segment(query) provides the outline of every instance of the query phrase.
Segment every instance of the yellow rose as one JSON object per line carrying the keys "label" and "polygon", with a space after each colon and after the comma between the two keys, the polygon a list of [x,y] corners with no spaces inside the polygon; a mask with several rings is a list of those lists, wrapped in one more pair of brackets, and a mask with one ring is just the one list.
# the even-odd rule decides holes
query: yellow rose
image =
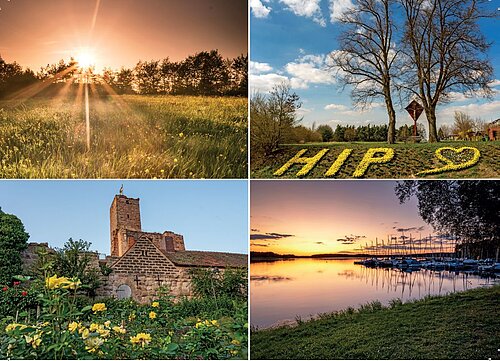
{"label": "yellow rose", "polygon": [[72,333],[77,329],[79,325],[78,323],[73,321],[74,322],[71,322],[68,326],[69,331]]}
{"label": "yellow rose", "polygon": [[96,314],[98,312],[102,312],[106,310],[107,310],[105,303],[97,303],[93,305],[92,310]]}
{"label": "yellow rose", "polygon": [[135,336],[130,337],[130,342],[134,344],[141,344],[142,348],[143,347],[151,342],[151,338],[150,334],[144,333],[140,333]]}
{"label": "yellow rose", "polygon": [[118,327],[120,326],[115,326],[111,329],[113,329],[113,331],[119,334],[125,334],[126,332],[126,331],[122,326]]}

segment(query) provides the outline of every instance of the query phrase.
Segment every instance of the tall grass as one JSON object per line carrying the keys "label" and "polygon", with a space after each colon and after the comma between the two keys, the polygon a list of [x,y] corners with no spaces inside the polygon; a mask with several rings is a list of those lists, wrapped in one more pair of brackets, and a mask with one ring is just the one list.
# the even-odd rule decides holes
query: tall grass
{"label": "tall grass", "polygon": [[247,176],[247,98],[179,96],[148,96],[126,95],[90,99],[91,149],[87,151],[82,99],[77,103],[70,101],[29,100],[20,104],[9,101],[0,101],[0,178],[242,178]]}

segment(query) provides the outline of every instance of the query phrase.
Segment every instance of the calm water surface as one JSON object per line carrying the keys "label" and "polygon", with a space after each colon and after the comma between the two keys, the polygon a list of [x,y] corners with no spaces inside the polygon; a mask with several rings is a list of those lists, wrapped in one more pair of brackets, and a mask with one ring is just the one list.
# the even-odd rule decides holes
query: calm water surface
{"label": "calm water surface", "polygon": [[251,263],[251,325],[264,328],[285,320],[293,320],[298,316],[304,319],[316,314],[341,310],[350,306],[356,308],[365,303],[376,300],[386,304],[392,299],[399,298],[404,301],[422,298],[428,295],[440,295],[493,284],[495,280],[482,278],[468,273],[459,273],[444,271],[439,272],[426,270],[407,272],[394,269],[375,269],[353,264],[354,259],[342,260],[296,259],[283,261]]}

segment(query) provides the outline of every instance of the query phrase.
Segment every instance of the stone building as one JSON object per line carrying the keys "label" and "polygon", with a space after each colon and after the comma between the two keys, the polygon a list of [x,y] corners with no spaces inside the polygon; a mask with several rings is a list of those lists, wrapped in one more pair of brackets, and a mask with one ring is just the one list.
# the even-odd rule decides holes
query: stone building
{"label": "stone building", "polygon": [[[156,295],[159,287],[166,287],[174,297],[191,296],[192,292],[189,271],[194,268],[207,268],[220,271],[228,267],[235,268],[247,268],[247,254],[186,250],[183,236],[170,231],[165,231],[161,233],[142,231],[139,199],[129,198],[122,194],[114,197],[110,210],[110,241],[111,255],[102,260],[97,253],[90,253],[92,267],[106,266],[112,269],[108,276],[102,276],[102,285],[97,291],[98,296],[124,298],[131,297],[140,302],[148,302]],[[46,243],[30,243],[27,249],[22,255],[24,265],[26,270],[32,267],[37,260],[37,249],[43,248],[50,253],[55,253]]]}
{"label": "stone building", "polygon": [[106,257],[105,264],[112,269],[99,293],[108,296],[115,296],[119,298],[132,297],[138,301],[143,302],[149,301],[153,297],[160,286],[167,287],[173,296],[191,296],[190,269],[202,267],[220,270],[229,267],[247,267],[247,255],[231,253],[186,250],[183,236],[170,231],[165,231],[161,233],[142,231],[139,199],[129,198],[122,194],[114,197],[110,210],[110,232],[111,256]]}

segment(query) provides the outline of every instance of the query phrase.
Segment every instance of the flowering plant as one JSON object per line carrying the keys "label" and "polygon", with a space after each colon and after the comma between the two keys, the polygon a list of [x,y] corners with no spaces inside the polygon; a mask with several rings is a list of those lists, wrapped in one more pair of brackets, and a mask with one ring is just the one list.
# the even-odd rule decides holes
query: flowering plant
{"label": "flowering plant", "polygon": [[[438,159],[446,164],[445,166],[423,171],[416,174],[419,176],[430,174],[435,174],[448,171],[459,170],[465,169],[471,167],[476,164],[479,160],[481,155],[479,149],[472,147],[450,148],[452,147],[441,147],[436,150],[435,154]],[[457,160],[461,162],[456,164],[453,159],[451,159],[443,154],[444,151],[448,151],[457,156]],[[465,151],[472,151],[472,158],[465,156]]]}
{"label": "flowering plant", "polygon": [[[394,156],[394,148],[370,148],[365,154],[363,158],[357,167],[352,176],[358,178],[364,176],[370,164],[375,164],[386,163],[390,161]],[[374,157],[378,153],[383,153],[383,156],[379,157]]]}

